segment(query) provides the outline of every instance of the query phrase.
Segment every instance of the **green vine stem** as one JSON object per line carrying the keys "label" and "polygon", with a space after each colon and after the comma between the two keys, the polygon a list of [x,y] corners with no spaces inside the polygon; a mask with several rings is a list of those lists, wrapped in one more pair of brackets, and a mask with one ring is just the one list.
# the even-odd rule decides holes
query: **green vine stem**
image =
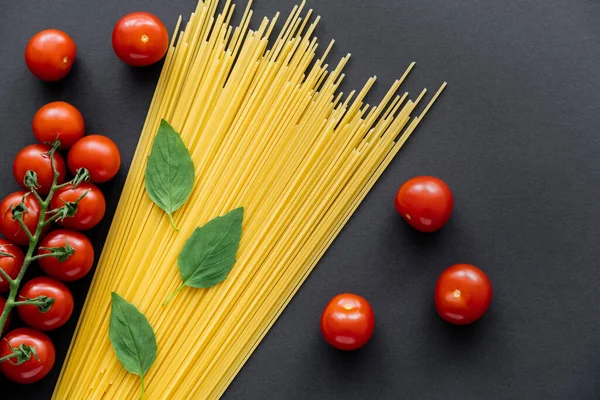
{"label": "green vine stem", "polygon": [[[23,220],[22,212],[13,213],[13,218],[18,221],[21,227],[25,232],[29,238],[29,246],[21,269],[17,277],[13,279],[8,276],[0,267],[0,273],[4,279],[9,282],[10,292],[3,311],[0,317],[0,332],[3,332],[8,317],[11,311],[16,307],[20,305],[30,304],[38,306],[43,313],[43,307],[54,301],[47,299],[27,299],[23,301],[16,301],[17,293],[24,276],[31,263],[42,258],[51,256],[58,257],[59,254],[54,254],[34,255],[36,250],[44,228],[54,221],[60,219],[73,216],[76,212],[78,203],[85,195],[81,196],[77,201],[71,203],[67,203],[59,209],[49,210],[50,203],[56,191],[71,184],[75,187],[80,183],[89,180],[89,172],[83,169],[78,171],[74,179],[66,183],[58,184],[59,173],[56,168],[54,161],[54,155],[61,143],[56,140],[48,154],[49,155],[53,172],[53,180],[51,188],[45,199],[42,199],[37,192],[37,179],[35,173],[31,171],[27,173],[25,182],[40,204],[40,213],[38,223],[35,232],[30,232]],[[69,253],[71,249],[62,249]],[[50,214],[54,214],[49,218],[45,218]],[[23,202],[19,206],[24,207]],[[0,359],[0,363],[6,360]]]}

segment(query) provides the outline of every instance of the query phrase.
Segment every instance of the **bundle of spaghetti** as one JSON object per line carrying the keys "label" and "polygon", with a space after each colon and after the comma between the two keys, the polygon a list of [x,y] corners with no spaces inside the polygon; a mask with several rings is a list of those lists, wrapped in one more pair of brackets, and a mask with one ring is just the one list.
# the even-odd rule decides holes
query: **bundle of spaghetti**
{"label": "bundle of spaghetti", "polygon": [[[344,77],[342,72],[349,56],[344,57],[332,71],[325,62],[333,41],[317,60],[317,40],[312,36],[319,18],[311,22],[312,9],[303,15],[303,5],[295,7],[277,37],[268,45],[278,17],[263,20],[257,30],[248,29],[252,13],[249,3],[237,28],[230,27],[234,7],[229,1],[217,13],[218,0],[201,1],[186,26],[171,43],[130,170],[84,308],[54,394],[54,399],[132,399],[140,396],[138,378],[124,370],[113,353],[108,335],[111,290],[136,305],[147,316],[157,336],[158,358],[146,376],[147,399],[215,399],[220,397],[389,163],[404,144],[443,89],[444,84],[416,118],[411,116],[426,92],[409,101],[408,93],[396,94],[414,64],[410,65],[377,106],[365,105],[365,97],[376,79],[369,79],[363,89],[345,97],[337,90]],[[181,284],[176,259],[189,235],[200,225],[241,205],[245,208],[242,237],[236,264],[226,280],[212,289],[185,289],[165,308],[162,301]],[[152,142],[163,117],[179,132],[191,153],[197,174],[190,200],[174,215],[179,232],[173,230],[165,213],[152,203],[145,192],[144,173]]]}

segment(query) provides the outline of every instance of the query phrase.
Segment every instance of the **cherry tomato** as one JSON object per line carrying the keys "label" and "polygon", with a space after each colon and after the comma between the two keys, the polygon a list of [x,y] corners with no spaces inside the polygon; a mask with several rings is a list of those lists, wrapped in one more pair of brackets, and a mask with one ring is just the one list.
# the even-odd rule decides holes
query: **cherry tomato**
{"label": "cherry tomato", "polygon": [[86,168],[89,172],[91,181],[97,183],[103,183],[113,178],[119,170],[121,161],[119,149],[113,141],[105,136],[97,135],[90,135],[83,138],[73,145],[68,155],[68,165],[70,170],[74,175],[81,168]]}
{"label": "cherry tomato", "polygon": [[118,21],[114,28],[112,36],[112,42],[113,48],[117,56],[124,62],[129,65],[138,67],[151,65],[159,61],[166,54],[169,44],[168,37],[168,33],[163,23],[155,16],[146,12],[135,12],[125,16]]}
{"label": "cherry tomato", "polygon": [[68,217],[61,221],[58,221],[59,225],[69,229],[80,230],[88,230],[96,226],[102,219],[105,213],[106,208],[106,204],[104,196],[98,187],[90,183],[82,183],[74,189],[70,185],[56,192],[51,201],[51,209],[57,209],[64,205],[64,202],[75,202],[85,193],[87,193],[79,203],[76,214],[72,217]]}
{"label": "cherry tomato", "polygon": [[47,257],[39,260],[40,266],[45,273],[56,279],[64,281],[74,281],[80,279],[90,271],[93,265],[94,259],[94,250],[90,241],[86,236],[79,232],[61,229],[48,233],[41,242],[38,254],[46,254],[51,253],[43,248],[56,248],[65,247],[67,243],[74,249],[74,253],[66,261],[60,262],[56,257]]}
{"label": "cherry tomato", "polygon": [[52,144],[57,138],[61,143],[60,149],[64,150],[69,148],[78,140],[83,137],[85,128],[83,118],[78,109],[66,102],[58,101],[49,103],[41,107],[36,113],[33,119],[32,125],[32,129],[35,136],[40,143]]}
{"label": "cherry tomato", "polygon": [[461,325],[469,324],[479,319],[486,311],[490,305],[492,297],[492,287],[490,281],[483,271],[473,265],[467,264],[456,264],[444,271],[439,278],[435,290],[435,302],[436,308],[440,316],[445,320],[454,324]]}
{"label": "cherry tomato", "polygon": [[[27,171],[30,170],[36,172],[39,185],[38,192],[43,195],[48,194],[51,188],[54,176],[50,158],[48,153],[51,149],[48,145],[42,144],[34,144],[26,147],[19,152],[15,158],[13,165],[13,174],[17,183],[27,190],[30,190],[24,183],[24,179]],[[64,182],[66,174],[66,166],[64,160],[60,154],[55,152],[53,157],[56,169],[59,173],[59,177],[57,183],[60,184]]]}
{"label": "cherry tomato", "polygon": [[[3,253],[9,254],[13,257],[5,256],[0,256],[0,268],[4,270],[12,279],[16,278],[21,270],[24,260],[24,254],[18,246],[0,238],[0,252]],[[9,291],[10,287],[9,283],[0,275],[0,292],[5,292]]]}
{"label": "cherry tomato", "polygon": [[36,357],[32,354],[28,360],[17,365],[16,361],[0,362],[0,371],[9,379],[17,383],[26,384],[37,382],[46,376],[50,371],[54,365],[56,353],[54,345],[48,336],[41,332],[28,328],[18,328],[8,333],[2,340],[0,344],[0,357],[4,357],[13,353],[13,349],[19,348],[23,344],[35,348]]}
{"label": "cherry tomato", "polygon": [[26,63],[30,71],[38,78],[45,81],[56,81],[65,77],[71,69],[76,55],[76,46],[73,40],[64,32],[54,29],[48,29],[40,32],[33,36],[28,43],[25,50],[25,57]]}
{"label": "cherry tomato", "polygon": [[411,179],[404,183],[397,193],[395,200],[396,209],[409,225],[418,230],[424,232],[432,232],[438,230],[446,224],[451,215],[453,207],[453,197],[450,188],[441,180],[437,178],[429,176],[420,176]]}
{"label": "cherry tomato", "polygon": [[25,231],[21,227],[18,220],[14,219],[11,209],[11,205],[17,205],[23,201],[23,197],[26,195],[24,203],[28,211],[23,214],[23,222],[32,234],[36,231],[39,220],[40,210],[40,206],[34,196],[29,193],[20,191],[8,195],[0,204],[0,232],[9,240],[16,244],[25,246],[29,244],[29,239]]}
{"label": "cherry tomato", "polygon": [[19,294],[18,301],[24,301],[28,299],[34,299],[40,296],[45,296],[50,298],[54,298],[54,302],[48,311],[44,312],[40,311],[37,305],[21,305],[17,307],[19,315],[23,322],[35,329],[46,331],[57,329],[62,326],[68,321],[72,314],[74,306],[74,302],[73,297],[70,291],[63,283],[48,277],[37,277],[26,283],[21,290]]}
{"label": "cherry tomato", "polygon": [[[4,328],[2,332],[0,332],[0,337],[7,331],[9,326],[11,322],[11,314],[9,314],[7,319],[4,325]],[[6,304],[6,300],[4,297],[0,296],[0,316],[4,311],[4,309]]]}
{"label": "cherry tomato", "polygon": [[329,302],[324,311],[321,318],[321,331],[326,341],[335,348],[342,350],[355,350],[365,345],[371,337],[374,329],[374,313],[369,303],[362,297],[354,294],[344,293],[336,296]]}

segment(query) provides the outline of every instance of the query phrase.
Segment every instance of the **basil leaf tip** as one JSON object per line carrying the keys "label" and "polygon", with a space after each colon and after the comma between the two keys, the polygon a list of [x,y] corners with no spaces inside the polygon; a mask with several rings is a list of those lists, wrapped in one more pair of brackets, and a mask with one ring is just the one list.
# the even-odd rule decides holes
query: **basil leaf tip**
{"label": "basil leaf tip", "polygon": [[192,193],[195,175],[194,165],[190,154],[181,137],[169,123],[162,119],[157,134],[154,140],[145,171],[145,182],[146,190],[151,200],[159,207],[167,213],[171,224],[176,231],[178,230],[173,219],[173,213],[179,209],[187,200]]}

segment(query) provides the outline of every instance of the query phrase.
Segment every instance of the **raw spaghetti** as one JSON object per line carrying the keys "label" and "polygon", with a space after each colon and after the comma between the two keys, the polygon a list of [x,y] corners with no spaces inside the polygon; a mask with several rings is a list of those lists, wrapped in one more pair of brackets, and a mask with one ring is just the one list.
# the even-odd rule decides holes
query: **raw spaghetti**
{"label": "raw spaghetti", "polygon": [[[349,56],[345,57],[330,71],[325,61],[333,42],[319,59],[316,55],[317,41],[312,35],[319,18],[311,19],[312,10],[302,15],[303,5],[295,7],[276,39],[269,44],[278,14],[271,20],[265,18],[256,30],[248,29],[252,12],[249,3],[237,28],[229,26],[234,7],[228,0],[221,13],[217,13],[218,0],[201,1],[186,27],[171,44],[131,167],[84,309],[54,394],[54,400],[134,399],[139,397],[139,378],[124,371],[112,350],[108,335],[111,290],[116,292],[138,307],[148,318],[157,335],[158,358],[146,376],[146,399],[214,399],[219,398],[358,206],[445,87],[444,83],[418,117],[410,116],[425,95],[425,89],[414,101],[396,93],[414,64],[393,85],[378,106],[363,103],[376,78],[369,79],[363,89],[344,98],[337,90],[344,76],[342,70]],[[180,283],[176,257],[195,228],[239,206],[245,207],[245,219],[237,262],[227,280],[211,289],[184,289],[167,307],[160,306]],[[152,203],[145,192],[144,172],[151,145],[162,117],[171,123],[191,151],[197,175],[191,199],[174,215],[179,232],[173,230],[165,213]]]}

